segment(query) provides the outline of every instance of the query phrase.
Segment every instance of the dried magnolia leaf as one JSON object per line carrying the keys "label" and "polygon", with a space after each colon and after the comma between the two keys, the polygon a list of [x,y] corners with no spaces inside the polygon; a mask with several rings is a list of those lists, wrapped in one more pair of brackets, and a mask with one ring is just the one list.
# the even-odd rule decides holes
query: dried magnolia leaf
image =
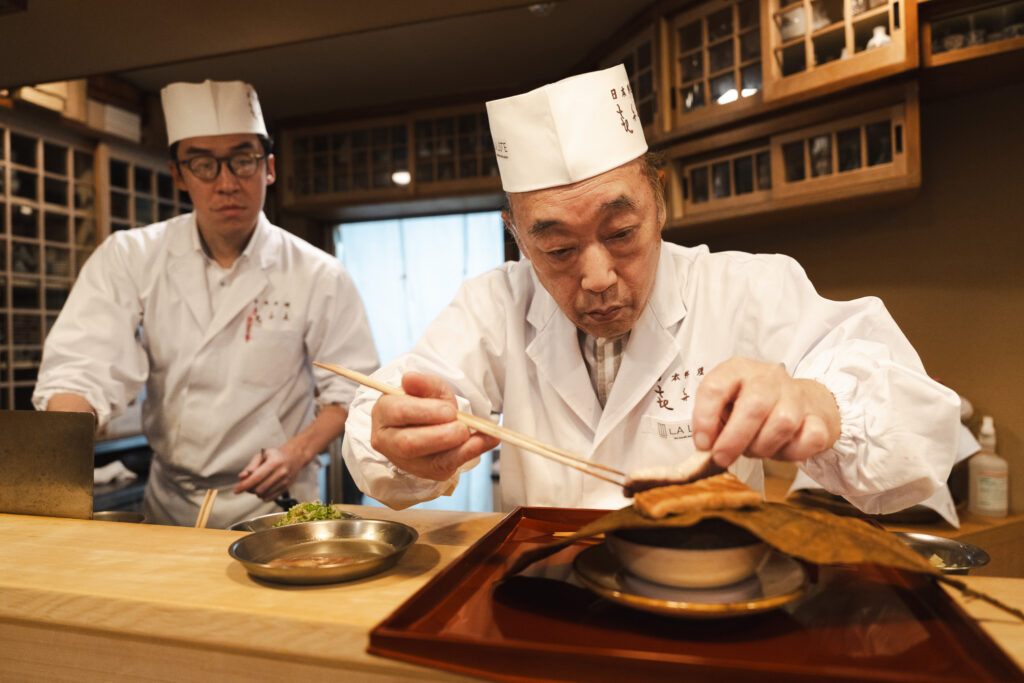
{"label": "dried magnolia leaf", "polygon": [[651,519],[639,513],[631,506],[610,513],[587,525],[574,534],[549,545],[524,553],[506,575],[512,575],[578,540],[624,528],[657,526],[682,527],[691,526],[704,518],[719,518],[746,529],[783,553],[816,564],[875,564],[940,576],[939,570],[895,536],[860,519],[839,516],[823,511],[799,508],[781,503],[762,503],[737,509],[712,509],[694,510],[658,519]]}

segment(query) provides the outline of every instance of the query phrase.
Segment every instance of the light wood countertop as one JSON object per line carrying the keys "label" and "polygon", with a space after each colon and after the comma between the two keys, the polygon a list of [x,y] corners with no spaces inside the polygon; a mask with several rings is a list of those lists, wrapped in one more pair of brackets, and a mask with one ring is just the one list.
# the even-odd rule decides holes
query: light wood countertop
{"label": "light wood countertop", "polygon": [[[229,545],[241,532],[10,515],[0,515],[0,643],[0,680],[116,681],[121,680],[286,680],[317,676],[322,680],[335,680],[340,670],[347,671],[347,680],[466,680],[454,674],[366,654],[369,631],[433,576],[500,520],[502,515],[435,511],[402,511],[344,506],[367,517],[393,519],[416,527],[421,537],[394,569],[375,577],[325,586],[281,586],[254,581],[226,552]],[[961,603],[1020,666],[1024,667],[1024,624],[975,599]],[[967,576],[967,583],[1024,609],[1024,579]]]}

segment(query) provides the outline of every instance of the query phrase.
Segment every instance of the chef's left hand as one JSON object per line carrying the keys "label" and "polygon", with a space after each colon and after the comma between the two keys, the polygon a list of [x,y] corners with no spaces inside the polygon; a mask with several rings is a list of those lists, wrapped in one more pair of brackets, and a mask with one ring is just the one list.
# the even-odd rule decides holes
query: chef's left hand
{"label": "chef's left hand", "polygon": [[234,489],[235,494],[250,492],[258,496],[265,501],[272,501],[288,490],[295,481],[305,463],[300,454],[286,443],[279,448],[267,449],[253,456],[246,467],[239,474],[239,482]]}
{"label": "chef's left hand", "polygon": [[790,461],[802,461],[831,447],[840,435],[840,417],[838,407],[832,394],[822,383],[808,379],[793,379],[780,364],[762,362],[734,356],[709,372],[697,389],[693,414],[694,444],[699,450],[711,450],[715,460],[720,466],[728,466],[741,455]]}

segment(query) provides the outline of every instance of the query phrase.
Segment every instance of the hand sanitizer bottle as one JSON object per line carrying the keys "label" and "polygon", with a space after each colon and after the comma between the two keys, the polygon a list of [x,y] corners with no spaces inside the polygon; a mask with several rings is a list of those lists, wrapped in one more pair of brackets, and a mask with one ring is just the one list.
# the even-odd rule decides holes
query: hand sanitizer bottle
{"label": "hand sanitizer bottle", "polygon": [[982,450],[970,458],[969,466],[969,493],[968,510],[973,514],[994,517],[1005,517],[1008,512],[1008,464],[1006,460],[995,453],[996,443],[996,435],[992,416],[984,416],[978,438]]}

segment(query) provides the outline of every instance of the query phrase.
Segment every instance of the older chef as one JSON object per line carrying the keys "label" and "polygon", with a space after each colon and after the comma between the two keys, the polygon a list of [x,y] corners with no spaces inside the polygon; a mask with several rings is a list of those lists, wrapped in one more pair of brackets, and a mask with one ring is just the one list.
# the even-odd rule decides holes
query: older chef
{"label": "older chef", "polygon": [[[504,219],[525,257],[467,282],[412,350],[376,373],[377,379],[404,386],[407,396],[383,396],[364,388],[356,395],[347,424],[346,459],[361,490],[392,507],[402,507],[450,492],[460,476],[493,441],[453,421],[456,408],[504,421],[504,425],[622,471],[677,463],[696,448],[712,450],[716,460],[754,487],[763,487],[762,458],[793,460],[818,484],[869,512],[889,512],[915,504],[944,489],[958,440],[958,396],[928,378],[917,356],[878,298],[836,303],[819,297],[798,264],[786,256],[719,253],[662,242],[665,202],[636,114],[625,70],[620,66],[568,79],[487,105],[502,181],[510,202]],[[627,503],[619,488],[506,444],[502,446],[500,486],[503,506],[619,507]]]}
{"label": "older chef", "polygon": [[209,525],[222,527],[254,515],[280,511],[272,500],[287,490],[298,499],[318,498],[317,455],[343,431],[353,387],[344,380],[312,368],[310,357],[333,359],[372,371],[378,363],[363,306],[352,282],[338,260],[270,223],[262,212],[267,187],[275,181],[275,162],[255,90],[243,82],[210,82],[170,84],[161,91],[175,184],[190,195],[196,212],[145,227],[111,234],[88,260],[46,342],[33,402],[38,409],[92,411],[101,427],[146,387],[142,425],[154,454],[143,507],[148,521],[184,525],[194,523],[206,489],[220,490]]}

